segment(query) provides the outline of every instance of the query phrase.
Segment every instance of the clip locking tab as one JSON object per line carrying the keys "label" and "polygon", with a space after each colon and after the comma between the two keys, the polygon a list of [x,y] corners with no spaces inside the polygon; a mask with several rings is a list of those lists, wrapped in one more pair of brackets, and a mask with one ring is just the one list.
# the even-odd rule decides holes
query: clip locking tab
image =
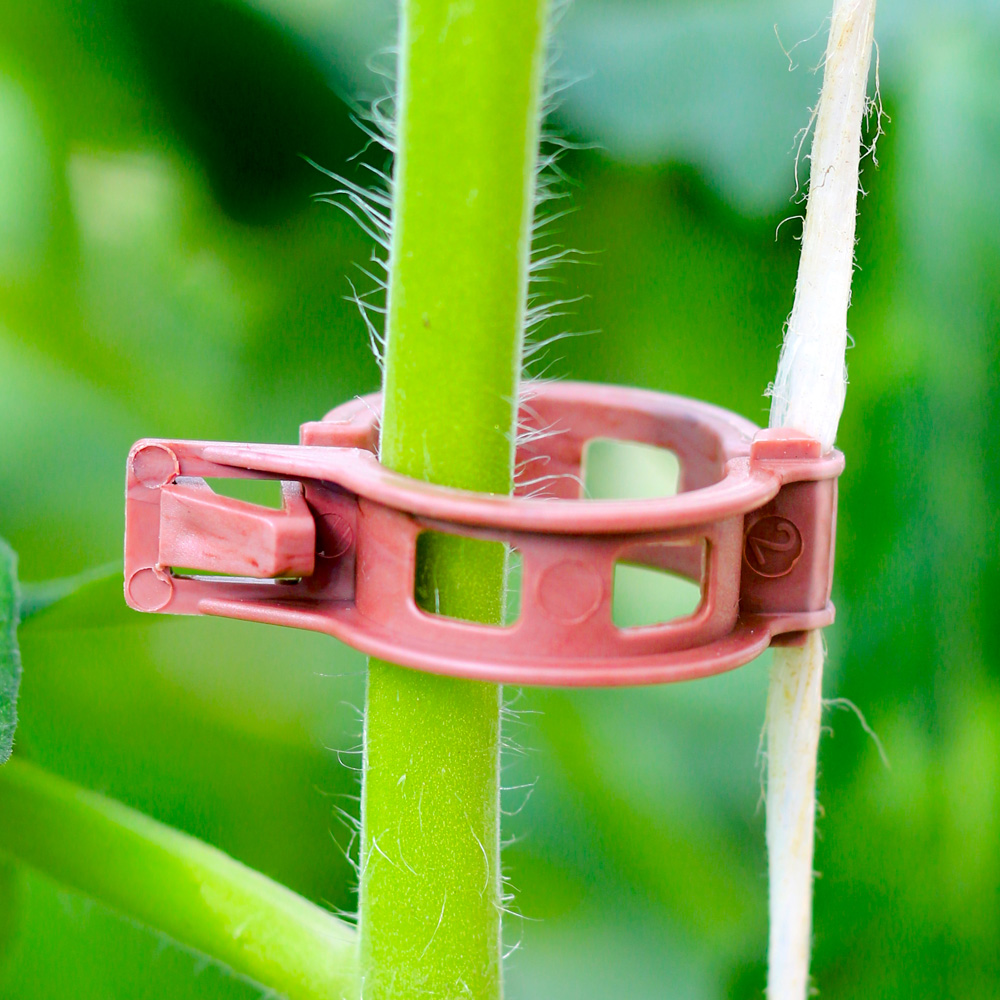
{"label": "clip locking tab", "polygon": [[[837,479],[845,463],[837,450],[822,455],[819,442],[793,430],[762,430],[735,414],[694,400],[642,390],[582,383],[537,383],[521,418],[549,434],[528,435],[517,461],[544,462],[552,486],[549,497],[487,495],[426,484],[384,469],[377,461],[379,396],[355,400],[302,427],[300,446],[140,440],[130,452],[127,472],[125,591],[128,604],[139,611],[215,615],[324,631],[365,652],[416,669],[495,682],[555,686],[609,686],[668,682],[712,675],[746,663],[770,645],[800,642],[805,631],[830,624]],[[503,542],[521,553],[522,595],[519,619],[508,626],[473,623],[431,614],[418,607],[414,595],[417,538],[427,530]],[[597,437],[649,443],[675,452],[681,465],[678,495],[652,500],[581,500],[580,484],[586,444]],[[614,567],[620,561],[658,567],[701,584],[701,601],[692,615],[662,624],[620,629],[612,620]],[[281,479],[283,506],[278,511],[219,496],[203,481],[210,477]]]}

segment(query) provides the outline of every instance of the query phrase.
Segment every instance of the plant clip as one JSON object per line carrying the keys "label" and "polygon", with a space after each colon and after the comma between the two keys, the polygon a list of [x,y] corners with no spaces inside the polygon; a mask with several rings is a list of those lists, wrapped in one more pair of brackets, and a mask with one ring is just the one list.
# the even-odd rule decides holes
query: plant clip
{"label": "plant clip", "polygon": [[[473,679],[546,686],[611,686],[671,682],[716,674],[749,662],[769,645],[803,642],[806,631],[830,624],[837,482],[845,461],[837,450],[822,455],[819,442],[794,430],[761,430],[736,414],[687,398],[630,388],[566,382],[532,384],[521,418],[533,430],[518,449],[517,462],[545,464],[550,496],[498,496],[430,485],[390,471],[377,462],[380,397],[357,399],[302,427],[300,446],[159,440],[139,440],[128,457],[126,498],[125,591],[127,603],[138,611],[221,616],[325,632],[370,655],[412,668]],[[522,593],[519,617],[509,626],[480,624],[429,613],[417,605],[414,592],[417,538],[428,531],[501,542],[521,553]],[[674,451],[680,463],[679,493],[656,500],[592,500],[579,498],[585,446],[596,437],[640,442]],[[612,620],[614,567],[620,562],[658,568],[701,584],[701,601],[692,615],[661,624],[620,629]],[[280,479],[283,505],[280,511],[217,495],[204,477]]]}

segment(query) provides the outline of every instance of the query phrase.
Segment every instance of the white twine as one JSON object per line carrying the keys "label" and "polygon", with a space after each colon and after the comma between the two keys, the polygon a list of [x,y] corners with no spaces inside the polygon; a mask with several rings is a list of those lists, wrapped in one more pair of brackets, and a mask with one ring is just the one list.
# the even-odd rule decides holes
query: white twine
{"label": "white twine", "polygon": [[794,302],[772,391],[770,425],[794,427],[819,439],[826,450],[833,446],[846,392],[845,352],[847,337],[847,319],[853,267],[862,122],[867,102],[866,94],[872,46],[875,0],[835,0],[811,155],[808,199]]}
{"label": "white twine", "polygon": [[[875,0],[835,0],[811,155],[810,182],[795,297],[772,393],[770,425],[795,427],[819,439],[827,450],[834,442],[846,392],[845,353],[855,237],[861,136],[873,38]],[[768,783],[767,788],[767,843],[770,879],[767,1000],[805,1000],[808,987],[811,928],[816,763],[822,711],[822,676],[825,653],[821,633],[811,632],[804,647],[775,650],[767,706]]]}

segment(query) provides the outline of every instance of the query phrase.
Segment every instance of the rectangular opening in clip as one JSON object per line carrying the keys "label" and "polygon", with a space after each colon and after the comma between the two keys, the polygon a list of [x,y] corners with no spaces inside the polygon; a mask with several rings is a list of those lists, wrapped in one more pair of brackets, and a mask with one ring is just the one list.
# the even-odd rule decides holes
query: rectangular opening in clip
{"label": "rectangular opening in clip", "polygon": [[612,615],[614,623],[619,628],[647,627],[666,624],[694,616],[701,606],[703,598],[706,544],[703,540],[634,544],[621,553],[615,564]]}
{"label": "rectangular opening in clip", "polygon": [[279,479],[223,478],[205,478],[204,481],[215,494],[226,497],[278,510],[282,509],[282,485]]}
{"label": "rectangular opening in clip", "polygon": [[669,449],[638,442],[609,438],[592,438],[585,446],[583,463],[585,490],[584,496],[591,499],[647,499],[671,496],[677,494],[681,468],[677,455]]}
{"label": "rectangular opening in clip", "polygon": [[[519,616],[521,601],[521,554],[505,543],[426,530],[418,536],[416,546],[416,570],[414,584],[414,596],[417,606],[426,614],[501,627],[513,626]],[[499,600],[492,583],[502,575],[505,582],[504,593]]]}

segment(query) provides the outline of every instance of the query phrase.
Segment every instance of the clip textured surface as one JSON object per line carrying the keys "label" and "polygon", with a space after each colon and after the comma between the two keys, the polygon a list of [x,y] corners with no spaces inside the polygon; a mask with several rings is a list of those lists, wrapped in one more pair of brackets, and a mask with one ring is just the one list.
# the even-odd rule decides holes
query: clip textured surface
{"label": "clip textured surface", "polygon": [[[222,616],[326,632],[371,655],[417,669],[481,680],[546,686],[607,686],[668,682],[717,674],[750,661],[772,643],[789,643],[833,621],[832,580],[837,478],[845,465],[840,451],[822,454],[818,441],[791,430],[763,430],[734,414],[694,400],[642,390],[583,383],[538,383],[521,415],[530,429],[545,430],[519,449],[517,462],[544,462],[550,487],[547,496],[494,496],[429,485],[386,470],[377,461],[380,397],[357,399],[302,427],[300,446],[159,440],[140,440],[129,454],[126,493],[125,593],[128,604],[139,611]],[[521,553],[522,575],[520,614],[510,626],[486,625],[437,616],[418,607],[414,593],[417,538],[427,530],[502,542]],[[678,494],[650,500],[592,500],[580,498],[586,443],[599,437],[635,441],[671,450],[680,462]],[[701,585],[701,600],[693,614],[663,624],[620,628],[611,619],[615,564],[621,561],[663,569]],[[203,480],[213,478],[280,479],[283,505],[280,511],[216,495]]]}

